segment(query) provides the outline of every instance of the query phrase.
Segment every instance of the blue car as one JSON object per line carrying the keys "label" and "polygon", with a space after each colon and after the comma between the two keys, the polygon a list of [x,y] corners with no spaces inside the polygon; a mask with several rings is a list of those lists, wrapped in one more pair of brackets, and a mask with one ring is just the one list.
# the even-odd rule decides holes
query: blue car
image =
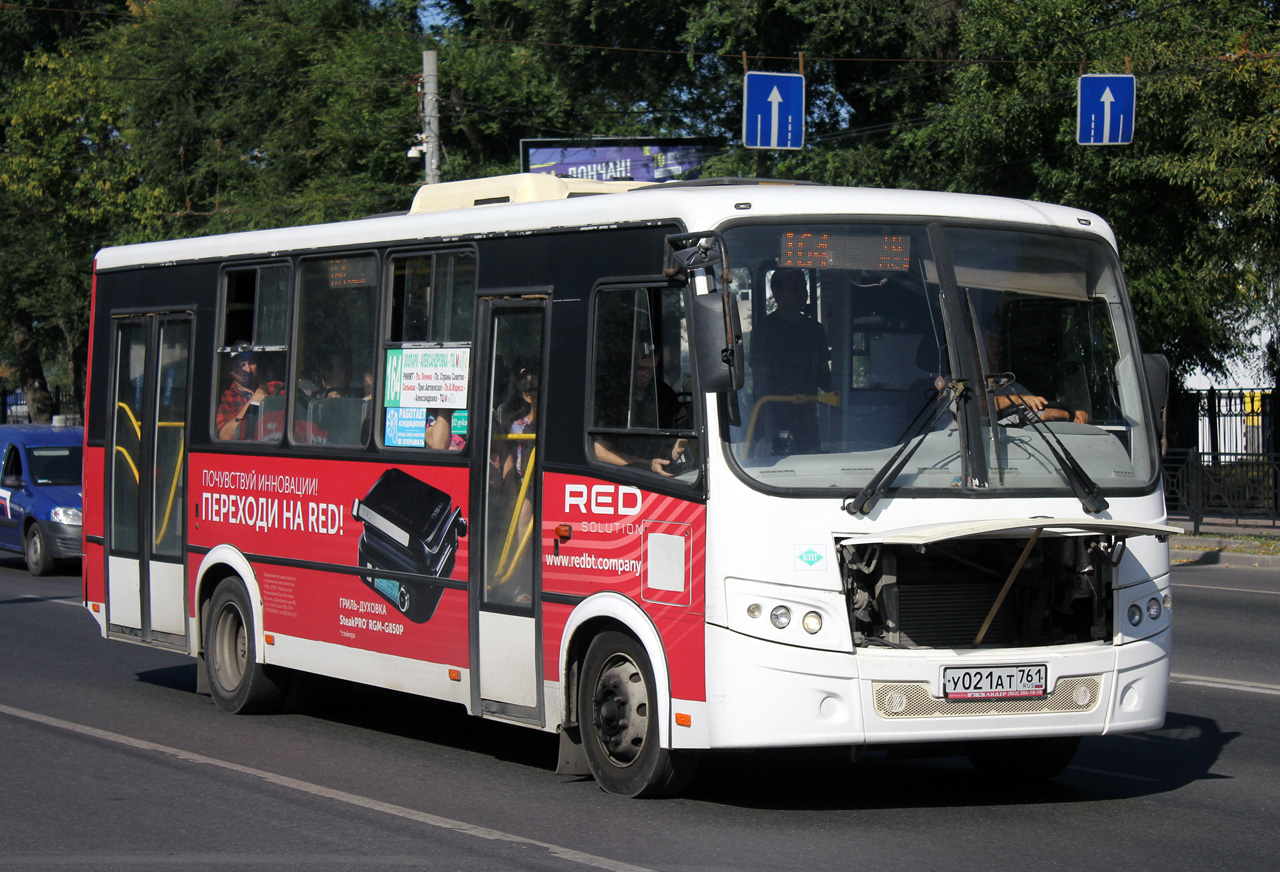
{"label": "blue car", "polygon": [[32,575],[48,575],[57,559],[76,559],[82,557],[82,488],[83,428],[40,425],[7,425],[0,428],[0,548],[22,553]]}

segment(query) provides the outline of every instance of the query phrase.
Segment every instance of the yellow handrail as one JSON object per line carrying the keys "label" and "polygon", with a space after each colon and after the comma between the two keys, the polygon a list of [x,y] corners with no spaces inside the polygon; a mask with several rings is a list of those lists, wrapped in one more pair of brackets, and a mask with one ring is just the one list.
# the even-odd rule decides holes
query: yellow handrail
{"label": "yellow handrail", "polygon": [[[503,572],[518,523],[520,511],[526,497],[532,477],[536,448],[530,450],[529,458],[524,471],[518,496],[515,502],[510,523],[505,539],[498,565],[497,576]],[[535,434],[508,434],[515,436],[532,436]],[[512,568],[514,568],[515,557],[512,558]],[[521,552],[518,548],[516,556]],[[530,529],[534,526],[530,523]]]}
{"label": "yellow handrail", "polygon": [[[179,450],[175,463],[171,485],[162,526],[153,543],[158,546],[163,538],[170,520],[185,449],[185,430],[179,434],[180,438]],[[181,422],[161,422],[160,426],[167,424],[179,423]]]}
{"label": "yellow handrail", "polygon": [[135,431],[136,436],[140,439],[141,437],[141,429],[140,424],[134,415],[130,406],[122,401],[118,401],[117,406],[125,411]]}
{"label": "yellow handrail", "polygon": [[129,454],[125,449],[117,445],[114,451],[121,453],[125,458],[135,477],[135,483],[140,483],[139,471],[131,456]]}
{"label": "yellow handrail", "polygon": [[[498,584],[504,584],[510,580],[516,569],[519,559],[523,554],[529,543],[533,532],[534,524],[531,520],[523,534],[515,552],[512,557],[511,563],[506,572],[498,580]],[[501,571],[501,565],[498,570]]]}
{"label": "yellow handrail", "polygon": [[[160,531],[156,536],[154,544],[159,545],[165,534],[172,515],[172,511],[175,500],[178,481],[185,450],[185,421],[157,421],[156,427],[174,427],[183,428],[184,432],[180,434],[180,441],[178,454],[175,464],[164,517]],[[117,407],[125,412],[137,438],[141,440],[141,426],[129,404],[118,400]],[[140,485],[140,470],[126,448],[116,445],[114,450],[123,455],[135,479],[135,483]]]}
{"label": "yellow handrail", "polygon": [[813,403],[821,403],[835,407],[840,406],[840,393],[835,391],[815,394],[769,395],[756,399],[749,421],[744,441],[743,451],[744,455],[748,453],[750,449],[759,413],[764,405],[770,403],[802,404]]}

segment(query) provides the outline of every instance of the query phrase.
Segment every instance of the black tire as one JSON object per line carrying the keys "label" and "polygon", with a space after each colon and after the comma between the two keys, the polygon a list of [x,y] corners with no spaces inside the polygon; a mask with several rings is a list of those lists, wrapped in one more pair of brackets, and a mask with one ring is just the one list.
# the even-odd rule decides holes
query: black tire
{"label": "black tire", "polygon": [[245,588],[239,577],[231,576],[219,583],[207,607],[205,620],[204,661],[209,688],[215,704],[223,711],[244,714],[267,712],[278,709],[285,689],[286,672],[263,665],[257,657],[252,608]]}
{"label": "black tire", "polygon": [[1056,777],[1071,763],[1080,743],[1079,736],[977,741],[966,744],[966,753],[973,765],[985,776],[1006,784],[1017,785],[1033,785]]}
{"label": "black tire", "polygon": [[660,747],[656,686],[651,665],[643,647],[635,638],[622,632],[608,631],[596,637],[589,647],[583,662],[579,699],[579,721],[584,750],[591,773],[603,790],[616,795],[639,798],[672,795],[684,788],[696,769],[697,756],[688,752],[678,752]]}
{"label": "black tire", "polygon": [[34,523],[28,528],[24,545],[24,556],[28,570],[34,576],[46,576],[53,570],[54,560],[45,535],[42,529],[38,523]]}

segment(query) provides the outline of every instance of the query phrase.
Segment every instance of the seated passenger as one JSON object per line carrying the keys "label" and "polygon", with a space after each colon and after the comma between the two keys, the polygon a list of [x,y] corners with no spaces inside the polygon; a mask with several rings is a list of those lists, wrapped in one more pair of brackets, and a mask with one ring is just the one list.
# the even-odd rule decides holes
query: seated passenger
{"label": "seated passenger", "polygon": [[234,344],[228,370],[230,382],[221,397],[215,419],[215,429],[218,439],[256,439],[255,421],[246,422],[246,418],[255,417],[263,400],[268,397],[284,395],[284,383],[277,381],[260,382],[258,358],[248,343],[242,341]]}

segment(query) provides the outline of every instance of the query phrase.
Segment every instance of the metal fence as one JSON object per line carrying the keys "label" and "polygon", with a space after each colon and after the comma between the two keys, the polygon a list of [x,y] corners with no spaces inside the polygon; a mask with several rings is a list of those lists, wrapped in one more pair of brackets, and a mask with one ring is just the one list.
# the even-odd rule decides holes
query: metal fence
{"label": "metal fence", "polygon": [[[0,424],[31,423],[31,416],[22,390],[16,390],[6,393],[0,391]],[[82,416],[73,402],[66,402],[61,386],[54,386],[52,414],[60,417],[68,425],[78,425],[82,423]]]}
{"label": "metal fence", "polygon": [[1275,411],[1277,407],[1277,392],[1271,389],[1211,390],[1203,391],[1178,391],[1170,399],[1170,448],[1198,451],[1216,459],[1223,455],[1260,454],[1280,451],[1275,424]]}
{"label": "metal fence", "polygon": [[1245,519],[1269,521],[1275,527],[1280,516],[1280,455],[1272,452],[1203,454],[1194,450],[1169,450],[1162,463],[1166,493],[1166,506],[1170,513],[1186,514],[1191,520],[1196,534],[1205,517],[1231,518],[1236,524]]}

